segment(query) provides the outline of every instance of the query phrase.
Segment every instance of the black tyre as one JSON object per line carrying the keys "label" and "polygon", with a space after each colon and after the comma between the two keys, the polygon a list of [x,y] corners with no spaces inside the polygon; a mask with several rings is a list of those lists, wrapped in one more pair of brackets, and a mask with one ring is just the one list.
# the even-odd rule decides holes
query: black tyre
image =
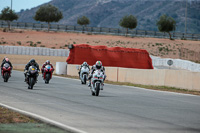
{"label": "black tyre", "polygon": [[4,75],[4,82],[8,82],[9,77],[9,73],[7,71]]}
{"label": "black tyre", "polygon": [[95,93],[92,91],[91,90],[92,96],[95,96]]}
{"label": "black tyre", "polygon": [[50,76],[50,74],[48,72],[45,77],[46,78],[45,81],[46,84],[49,84]]}
{"label": "black tyre", "polygon": [[32,89],[33,89],[33,87],[35,83],[35,81],[33,77],[30,77],[29,80],[29,88]]}
{"label": "black tyre", "polygon": [[100,87],[100,83],[97,83],[96,88],[96,96],[99,96]]}
{"label": "black tyre", "polygon": [[83,76],[83,80],[84,80],[83,84],[86,84],[86,78],[87,80],[85,73]]}

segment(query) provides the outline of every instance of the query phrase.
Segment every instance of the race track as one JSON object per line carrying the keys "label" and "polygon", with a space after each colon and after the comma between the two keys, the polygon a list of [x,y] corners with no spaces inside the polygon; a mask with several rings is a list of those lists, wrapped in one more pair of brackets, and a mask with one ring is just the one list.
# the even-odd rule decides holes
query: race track
{"label": "race track", "polygon": [[22,110],[30,112],[78,129],[90,133],[200,133],[200,96],[189,95],[166,92],[155,91],[138,88],[105,84],[104,89],[98,97],[92,96],[87,85],[82,85],[79,80],[57,77],[53,77],[49,84],[45,84],[40,75],[38,83],[34,86],[33,90],[28,90],[27,85],[24,81],[24,77],[23,72],[13,71],[12,76],[6,84],[1,77],[0,82],[0,103]]}

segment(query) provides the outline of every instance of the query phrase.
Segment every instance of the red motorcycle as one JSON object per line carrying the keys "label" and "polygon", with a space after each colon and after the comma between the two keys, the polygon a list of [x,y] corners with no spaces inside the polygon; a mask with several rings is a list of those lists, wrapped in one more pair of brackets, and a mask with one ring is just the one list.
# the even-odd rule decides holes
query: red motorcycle
{"label": "red motorcycle", "polygon": [[55,70],[50,66],[52,65],[46,65],[44,69],[43,78],[44,81],[45,79],[45,82],[47,85],[52,77],[53,70]]}
{"label": "red motorcycle", "polygon": [[8,82],[8,80],[11,74],[11,68],[9,64],[7,63],[6,62],[3,66],[2,71],[2,76],[4,80],[4,82]]}

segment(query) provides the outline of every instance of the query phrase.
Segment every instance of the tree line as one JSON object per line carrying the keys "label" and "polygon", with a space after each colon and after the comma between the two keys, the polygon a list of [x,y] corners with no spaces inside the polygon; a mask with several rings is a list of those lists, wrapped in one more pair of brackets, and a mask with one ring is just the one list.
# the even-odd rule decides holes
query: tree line
{"label": "tree line", "polygon": [[[48,23],[48,32],[49,30],[51,21],[52,22],[56,22],[60,21],[63,17],[62,12],[56,7],[50,4],[48,4],[40,7],[36,12],[34,16],[33,15],[34,20]],[[172,39],[170,32],[170,31],[174,31],[176,27],[176,21],[171,17],[164,14],[165,15],[160,16],[160,18],[157,22],[156,25],[157,25],[160,32],[167,32],[169,35],[170,39]],[[127,15],[120,19],[119,24],[121,27],[126,28],[126,37],[129,29],[133,29],[137,27],[137,19],[135,16],[131,15]],[[4,20],[7,22],[9,30],[10,30],[10,22],[11,22],[18,19],[18,15],[16,14],[14,10],[10,9],[8,6],[1,11],[0,18],[0,20]],[[90,24],[90,19],[85,16],[81,16],[83,17],[78,17],[77,21],[77,25],[78,24],[87,28],[88,27],[86,26]],[[83,32],[84,34],[84,29]]]}

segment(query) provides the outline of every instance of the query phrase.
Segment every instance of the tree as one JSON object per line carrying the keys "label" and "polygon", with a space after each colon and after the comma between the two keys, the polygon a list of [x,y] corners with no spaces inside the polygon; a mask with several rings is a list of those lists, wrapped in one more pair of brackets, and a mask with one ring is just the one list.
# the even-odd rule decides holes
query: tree
{"label": "tree", "polygon": [[0,20],[4,20],[7,21],[8,26],[9,30],[11,29],[10,26],[10,22],[14,21],[12,20],[17,20],[18,19],[18,15],[13,11],[15,10],[12,10],[8,7],[4,8],[1,12],[0,16]]}
{"label": "tree", "polygon": [[137,19],[132,15],[128,15],[130,16],[125,16],[120,20],[119,24],[122,28],[123,27],[127,29],[126,35],[126,37],[128,33],[128,29],[132,29],[136,28],[137,24]]}
{"label": "tree", "polygon": [[162,15],[160,18],[160,19],[157,23],[158,28],[160,32],[167,32],[169,34],[170,38],[170,40],[172,40],[170,32],[171,31],[175,30],[176,26],[176,21],[171,17],[166,16],[168,15]]}
{"label": "tree", "polygon": [[[86,27],[89,23],[90,25],[90,20],[85,16],[81,16],[83,17],[79,17],[77,20],[77,24],[82,25],[80,26],[85,26]],[[84,30],[83,28],[83,32],[84,34]]]}
{"label": "tree", "polygon": [[59,9],[54,6],[50,4],[42,6],[36,11],[35,17],[34,15],[34,19],[37,21],[46,22],[48,23],[48,31],[49,33],[50,23],[51,22],[57,22],[61,19],[63,18],[62,12],[60,11],[59,10]]}

